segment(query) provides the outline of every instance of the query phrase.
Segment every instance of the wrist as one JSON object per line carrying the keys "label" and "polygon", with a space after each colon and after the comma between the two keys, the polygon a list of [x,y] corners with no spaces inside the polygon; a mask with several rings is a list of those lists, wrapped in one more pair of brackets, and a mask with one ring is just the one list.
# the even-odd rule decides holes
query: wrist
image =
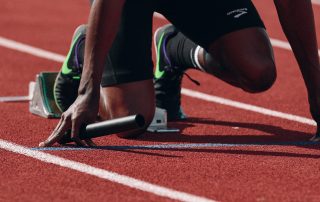
{"label": "wrist", "polygon": [[94,80],[95,79],[89,78],[91,79],[86,78],[82,78],[79,86],[78,93],[80,95],[89,95],[94,96],[99,95],[100,91],[100,81],[99,83]]}

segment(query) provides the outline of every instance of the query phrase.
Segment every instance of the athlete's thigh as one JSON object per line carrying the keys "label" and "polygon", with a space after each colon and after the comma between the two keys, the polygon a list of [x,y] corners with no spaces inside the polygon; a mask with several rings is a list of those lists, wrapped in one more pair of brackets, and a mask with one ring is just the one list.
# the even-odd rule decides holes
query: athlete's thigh
{"label": "athlete's thigh", "polygon": [[157,9],[180,31],[190,39],[197,44],[208,50],[211,45],[222,36],[243,29],[252,27],[263,28],[265,27],[256,9],[250,0],[216,0],[212,1],[204,0],[191,1],[177,0],[161,0],[162,3],[159,3]]}
{"label": "athlete's thigh", "polygon": [[240,79],[244,79],[255,80],[263,74],[269,74],[270,82],[275,73],[272,48],[263,23],[256,9],[250,0],[222,0],[216,1],[198,0],[193,2],[189,1],[182,2],[182,0],[171,0],[176,4],[161,4],[160,11],[185,35],[197,44],[203,47],[209,53],[204,56],[212,56],[221,67],[227,68],[238,74]]}
{"label": "athlete's thigh", "polygon": [[[100,115],[102,119],[109,119],[126,116],[134,114],[139,114],[143,115],[146,121],[146,126],[152,121],[154,113],[155,107],[153,80],[153,68],[151,48],[152,34],[153,1],[148,0],[126,0],[123,11],[120,26],[117,34],[106,60],[106,64],[103,72],[101,86]],[[126,137],[134,136],[144,131],[132,131],[119,135]]]}
{"label": "athlete's thigh", "polygon": [[119,29],[115,39],[106,60],[106,64],[104,70],[102,78],[102,86],[111,86],[119,84],[144,80],[153,78],[153,68],[151,48],[152,36],[152,28],[153,6],[152,1],[148,0],[127,0],[124,6]]}
{"label": "athlete's thigh", "polygon": [[221,66],[229,69],[236,73],[241,77],[251,80],[262,80],[261,77],[268,78],[271,83],[276,75],[276,72],[272,47],[268,36],[264,28],[248,28],[240,30],[224,35],[217,40],[209,47],[209,51],[214,58]]}

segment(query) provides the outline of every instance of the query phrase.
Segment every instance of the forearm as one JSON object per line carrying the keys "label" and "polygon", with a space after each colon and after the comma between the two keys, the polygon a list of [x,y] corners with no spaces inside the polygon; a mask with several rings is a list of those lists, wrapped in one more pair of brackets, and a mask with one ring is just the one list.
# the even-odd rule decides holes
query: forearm
{"label": "forearm", "polygon": [[89,17],[88,24],[86,43],[84,61],[84,67],[80,84],[79,90],[79,94],[83,94],[88,91],[95,91],[91,93],[99,93],[100,89],[100,84],[103,70],[108,53],[114,39],[119,26],[120,18],[124,0],[95,0],[92,6]]}
{"label": "forearm", "polygon": [[317,134],[320,134],[320,68],[318,51],[316,35],[315,25],[312,7],[312,4],[310,0],[274,0],[282,27],[289,41],[299,65],[302,74],[307,88],[309,101],[310,109],[312,116],[318,125],[318,130]]}
{"label": "forearm", "polygon": [[314,82],[316,79],[320,79],[320,71],[318,51],[316,35],[312,5],[310,0],[274,0],[282,27],[287,37],[292,48],[299,65],[307,86],[309,93],[312,93],[312,89],[309,88],[315,85]]}

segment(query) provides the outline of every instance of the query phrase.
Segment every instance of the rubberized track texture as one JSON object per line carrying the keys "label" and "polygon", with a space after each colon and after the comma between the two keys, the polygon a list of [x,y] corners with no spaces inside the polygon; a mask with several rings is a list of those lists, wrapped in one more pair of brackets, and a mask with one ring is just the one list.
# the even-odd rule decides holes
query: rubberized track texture
{"label": "rubberized track texture", "polygon": [[[202,84],[199,88],[187,80],[183,80],[183,94],[182,105],[191,118],[184,122],[176,122],[171,125],[181,129],[181,133],[156,134],[148,133],[135,140],[127,140],[112,136],[95,139],[99,147],[89,148],[65,147],[37,148],[38,143],[50,134],[58,120],[49,120],[32,115],[28,111],[28,102],[5,103],[0,101],[0,178],[0,201],[184,201],[320,201],[319,184],[320,177],[319,144],[307,142],[315,131],[315,125],[309,113],[306,90],[297,64],[281,29],[272,1],[263,1],[253,0],[265,22],[274,47],[278,74],[278,78],[274,86],[265,93],[254,95],[247,94],[203,73],[195,71],[188,72]],[[3,1],[0,8],[1,17],[0,22],[0,98],[28,94],[28,83],[41,71],[58,71],[68,49],[71,37],[75,27],[86,22],[89,11],[88,0],[58,0],[52,1],[30,0],[26,3],[18,0]],[[314,0],[314,7],[318,38],[320,38],[320,6]],[[154,29],[168,22],[159,15],[154,16]]]}

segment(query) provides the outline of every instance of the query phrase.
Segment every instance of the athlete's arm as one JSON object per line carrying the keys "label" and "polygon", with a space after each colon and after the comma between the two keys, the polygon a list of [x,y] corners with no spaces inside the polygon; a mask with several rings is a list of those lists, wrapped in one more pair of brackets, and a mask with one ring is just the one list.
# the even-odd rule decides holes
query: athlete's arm
{"label": "athlete's arm", "polygon": [[312,7],[312,4],[310,0],[274,0],[274,1],[282,27],[285,33],[292,48],[299,65],[301,71],[307,88],[311,113],[314,119],[318,123],[317,133],[320,138],[320,68],[316,34],[314,18]]}
{"label": "athlete's arm", "polygon": [[84,67],[81,81],[79,89],[79,94],[83,94],[88,91],[94,91],[94,93],[99,94],[100,89],[100,85],[102,73],[104,67],[107,54],[110,48],[118,28],[122,8],[124,0],[95,0],[92,6],[89,18],[87,33],[85,53],[84,60]]}
{"label": "athlete's arm", "polygon": [[[40,147],[50,146],[61,139],[67,130],[71,129],[71,138],[79,145],[86,145],[79,138],[79,131],[82,124],[95,121],[98,113],[100,92],[100,84],[106,57],[117,32],[124,0],[95,0],[90,11],[87,34],[84,61],[84,66],[77,99],[66,112],[64,112],[57,127],[47,139],[47,140],[39,144]],[[88,140],[86,144],[92,147],[92,142]]]}

